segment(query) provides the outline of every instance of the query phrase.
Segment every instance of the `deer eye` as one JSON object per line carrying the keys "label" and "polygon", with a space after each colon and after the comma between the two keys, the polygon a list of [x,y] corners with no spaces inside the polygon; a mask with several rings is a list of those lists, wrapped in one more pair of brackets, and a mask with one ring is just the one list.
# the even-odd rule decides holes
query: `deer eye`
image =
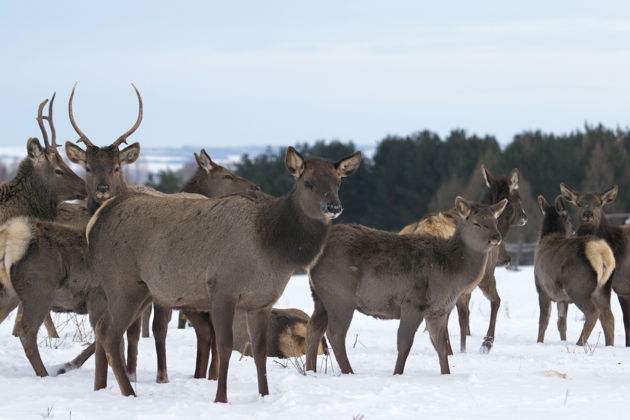
{"label": "deer eye", "polygon": [[230,180],[234,180],[234,177],[233,176],[228,174],[229,175],[224,175],[223,178],[226,179]]}
{"label": "deer eye", "polygon": [[60,175],[64,175],[64,171],[58,168],[55,169],[55,174]]}
{"label": "deer eye", "polygon": [[116,166],[118,167],[115,167],[114,172],[119,172],[120,170],[120,166]]}
{"label": "deer eye", "polygon": [[313,185],[312,183],[308,181],[304,181],[304,186],[309,189],[313,189]]}
{"label": "deer eye", "polygon": [[85,167],[85,171],[88,173],[92,172],[91,171],[91,169],[89,167]]}
{"label": "deer eye", "polygon": [[481,228],[481,225],[477,222],[473,222],[473,225],[478,228]]}

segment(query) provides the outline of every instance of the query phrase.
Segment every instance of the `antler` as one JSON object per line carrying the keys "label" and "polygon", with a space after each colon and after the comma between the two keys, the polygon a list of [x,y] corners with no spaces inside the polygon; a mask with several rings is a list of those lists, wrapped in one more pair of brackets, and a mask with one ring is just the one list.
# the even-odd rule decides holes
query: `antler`
{"label": "antler", "polygon": [[74,129],[80,137],[77,141],[77,143],[82,142],[87,146],[95,146],[89,139],[82,131],[78,126],[74,119],[73,112],[72,104],[76,86],[78,82],[75,82],[71,94],[68,107],[69,111],[69,115],[70,121]]}
{"label": "antler", "polygon": [[[42,132],[44,142],[47,149],[56,148],[60,146],[56,144],[56,132],[53,121],[53,110],[54,100],[56,96],[56,92],[54,92],[50,100],[50,103],[48,109],[48,116],[42,116],[43,109],[49,100],[47,99],[40,104],[38,110],[37,122]],[[48,134],[47,134],[43,120],[47,120],[50,127],[51,133],[51,143],[49,143]]]}
{"label": "antler", "polygon": [[129,136],[135,132],[140,125],[143,117],[143,104],[141,96],[136,86],[132,82],[132,86],[136,93],[138,100],[139,104],[139,108],[138,117],[136,122],[133,127],[126,132],[117,139],[111,146],[119,146],[123,143],[127,144],[126,140]]}

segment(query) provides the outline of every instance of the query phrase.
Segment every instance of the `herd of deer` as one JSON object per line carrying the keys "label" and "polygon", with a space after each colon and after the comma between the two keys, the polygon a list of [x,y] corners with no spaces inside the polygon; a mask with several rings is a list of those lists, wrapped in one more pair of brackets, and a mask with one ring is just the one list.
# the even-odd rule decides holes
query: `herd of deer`
{"label": "herd of deer", "polygon": [[[157,382],[167,382],[166,334],[172,308],[180,308],[194,328],[198,342],[194,378],[219,379],[215,402],[227,402],[227,375],[232,348],[254,356],[260,395],[268,395],[266,356],[291,357],[306,354],[306,370],[316,370],[317,355],[327,352],[326,334],[342,372],[353,373],[345,348],[346,335],[355,310],[380,319],[400,319],[394,374],[402,374],[417,330],[424,319],[439,359],[441,374],[449,373],[448,355],[452,353],[447,326],[449,314],[456,305],[459,314],[461,352],[466,350],[471,292],[478,286],[491,302],[490,324],[480,350],[487,353],[492,348],[500,299],[496,289],[495,266],[503,259],[500,245],[511,226],[524,225],[528,220],[521,206],[518,170],[498,179],[482,166],[482,173],[488,189],[482,203],[472,203],[458,196],[453,209],[430,215],[395,234],[362,226],[331,223],[343,210],[338,194],[341,178],[351,175],[361,163],[360,151],[336,162],[317,158],[305,158],[289,146],[284,163],[296,182],[284,197],[272,197],[215,162],[203,150],[195,156],[199,169],[179,194],[163,194],[149,188],[127,186],[121,169],[139,159],[140,143],[120,148],[142,123],[143,98],[133,85],[140,107],[135,125],[107,147],[96,147],[75,122],[72,106],[76,84],[69,99],[69,119],[85,149],[67,141],[65,155],[85,170],[85,181],[75,174],[58,153],[52,112],[54,99],[40,103],[37,120],[43,136],[44,146],[34,137],[27,141],[28,156],[20,163],[15,178],[0,187],[0,322],[19,306],[14,329],[37,376],[48,376],[37,347],[37,333],[43,322],[51,335],[56,334],[49,311],[88,314],[97,339],[80,354],[54,374],[77,368],[95,354],[95,389],[106,388],[108,364],[112,369],[123,395],[135,395],[133,388],[143,313],[154,304],[153,331],[157,354]],[[602,322],[606,345],[614,345],[614,321],[610,307],[611,289],[618,294],[623,312],[627,347],[630,340],[630,229],[609,226],[602,208],[617,197],[617,186],[602,194],[578,193],[561,183],[561,194],[551,206],[541,195],[538,202],[544,218],[535,260],[535,283],[539,295],[540,313],[538,342],[542,342],[549,319],[551,300],[558,303],[560,337],[565,341],[567,305],[574,302],[586,317],[578,345],[585,344],[598,318]],[[296,269],[308,270],[315,310],[310,318],[298,309],[272,309]],[[574,233],[564,200],[577,206],[580,225]],[[123,335],[126,331],[128,347],[125,360]],[[86,199],[86,205],[64,202]]]}

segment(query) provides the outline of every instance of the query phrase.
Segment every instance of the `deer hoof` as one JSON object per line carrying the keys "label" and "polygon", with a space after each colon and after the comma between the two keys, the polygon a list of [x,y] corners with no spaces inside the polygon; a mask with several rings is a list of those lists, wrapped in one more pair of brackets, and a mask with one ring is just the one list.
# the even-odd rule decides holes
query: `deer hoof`
{"label": "deer hoof", "polygon": [[493,339],[491,338],[485,338],[481,346],[480,351],[483,354],[487,354],[489,353],[493,346]]}
{"label": "deer hoof", "polygon": [[135,382],[137,381],[136,374],[134,373],[127,373],[128,378],[130,382]]}
{"label": "deer hoof", "polygon": [[156,382],[159,383],[168,383],[169,381],[168,376],[164,374],[158,374],[156,378]]}

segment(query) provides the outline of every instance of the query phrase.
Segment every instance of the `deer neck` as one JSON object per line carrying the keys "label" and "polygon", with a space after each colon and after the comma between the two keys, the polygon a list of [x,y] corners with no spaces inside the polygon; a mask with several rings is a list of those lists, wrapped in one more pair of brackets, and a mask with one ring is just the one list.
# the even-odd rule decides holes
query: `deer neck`
{"label": "deer neck", "polygon": [[310,218],[304,213],[299,204],[294,189],[286,196],[270,200],[268,205],[261,209],[259,221],[263,245],[277,258],[289,264],[293,269],[304,268],[312,264],[319,255],[327,238],[330,229],[331,223],[327,221]]}
{"label": "deer neck", "polygon": [[59,201],[43,184],[35,175],[35,168],[30,160],[24,160],[20,165],[17,173],[15,177],[11,182],[15,196],[23,201],[29,216],[35,217],[45,220],[50,220],[54,219],[56,215],[56,211]]}

